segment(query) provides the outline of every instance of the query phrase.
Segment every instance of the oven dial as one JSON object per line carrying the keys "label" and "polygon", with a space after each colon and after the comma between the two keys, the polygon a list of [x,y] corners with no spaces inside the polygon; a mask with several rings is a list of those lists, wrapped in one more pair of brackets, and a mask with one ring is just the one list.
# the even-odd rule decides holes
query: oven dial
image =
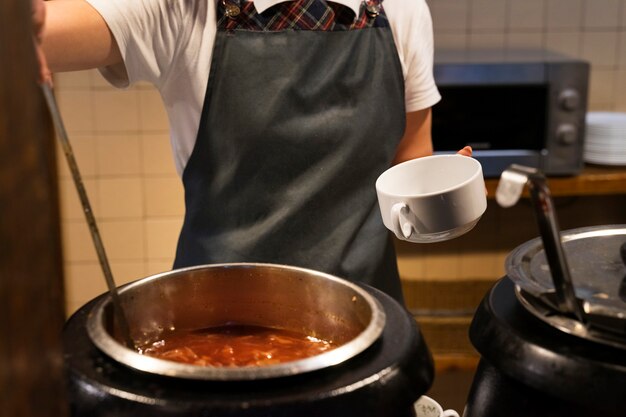
{"label": "oven dial", "polygon": [[578,132],[576,126],[572,124],[563,124],[559,126],[558,125],[556,135],[557,139],[561,144],[566,145],[572,145],[576,143],[578,135]]}
{"label": "oven dial", "polygon": [[570,88],[562,91],[559,95],[559,102],[563,110],[572,111],[578,108],[580,103],[580,94],[575,90]]}

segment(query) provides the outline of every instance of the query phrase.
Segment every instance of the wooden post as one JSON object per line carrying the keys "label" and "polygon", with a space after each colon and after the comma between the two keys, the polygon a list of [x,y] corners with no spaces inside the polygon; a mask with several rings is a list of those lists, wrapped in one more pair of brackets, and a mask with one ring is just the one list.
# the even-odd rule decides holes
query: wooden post
{"label": "wooden post", "polygon": [[43,97],[36,81],[38,73],[32,38],[30,0],[1,0],[0,5],[0,415],[14,417],[67,416],[67,407],[62,371],[61,335],[64,318],[64,298],[58,200],[53,131]]}

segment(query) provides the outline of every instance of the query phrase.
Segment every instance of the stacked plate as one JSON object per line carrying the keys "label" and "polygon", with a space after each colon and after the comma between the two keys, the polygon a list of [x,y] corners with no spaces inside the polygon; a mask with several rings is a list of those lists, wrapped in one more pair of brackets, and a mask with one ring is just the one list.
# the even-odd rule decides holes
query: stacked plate
{"label": "stacked plate", "polygon": [[589,163],[605,165],[626,165],[626,113],[612,112],[588,112],[586,120],[586,134],[584,150],[584,160]]}

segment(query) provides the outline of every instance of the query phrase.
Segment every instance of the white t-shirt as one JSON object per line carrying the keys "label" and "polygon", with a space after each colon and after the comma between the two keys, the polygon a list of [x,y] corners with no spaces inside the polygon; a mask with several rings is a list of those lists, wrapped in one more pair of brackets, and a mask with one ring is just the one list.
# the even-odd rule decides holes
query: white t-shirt
{"label": "white t-shirt", "polygon": [[[145,81],[154,84],[161,94],[169,120],[172,145],[177,171],[181,174],[194,148],[202,110],[216,31],[216,0],[87,0],[105,19],[116,40],[125,64],[100,69],[105,78],[116,87],[124,88],[138,81]],[[413,112],[430,107],[441,99],[433,79],[433,39],[431,15],[425,0],[384,0],[384,8],[390,24],[403,70],[405,84],[406,112]],[[256,0],[255,7],[260,11],[284,0]],[[334,0],[358,11],[361,0]]]}

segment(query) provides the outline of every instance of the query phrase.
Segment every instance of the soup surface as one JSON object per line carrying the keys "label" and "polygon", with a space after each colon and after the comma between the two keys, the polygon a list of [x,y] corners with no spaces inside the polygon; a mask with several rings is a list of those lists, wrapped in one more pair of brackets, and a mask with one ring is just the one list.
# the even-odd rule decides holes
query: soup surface
{"label": "soup surface", "polygon": [[332,342],[319,339],[295,332],[267,327],[238,325],[225,325],[198,330],[177,330],[167,334],[164,338],[143,348],[140,353],[162,359],[200,366],[231,367],[258,366],[270,365],[302,359],[330,350],[335,347]]}

